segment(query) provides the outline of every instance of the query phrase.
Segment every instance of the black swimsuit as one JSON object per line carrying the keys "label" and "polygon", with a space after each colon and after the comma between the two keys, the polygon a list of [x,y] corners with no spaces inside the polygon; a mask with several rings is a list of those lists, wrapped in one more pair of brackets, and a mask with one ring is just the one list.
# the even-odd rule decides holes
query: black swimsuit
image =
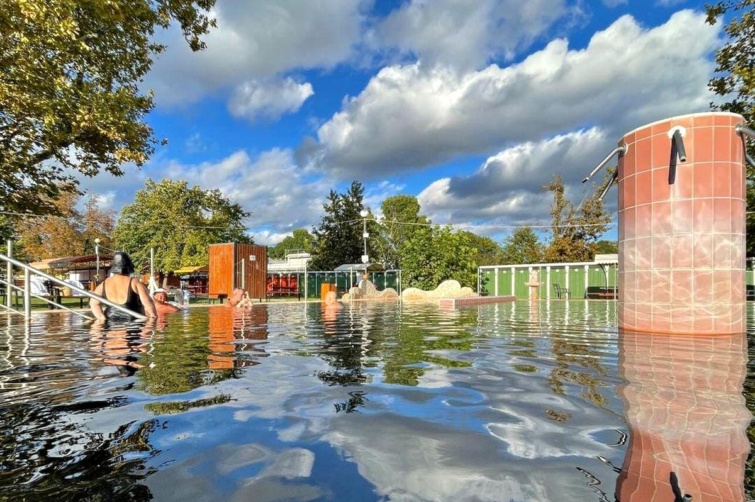
{"label": "black swimsuit", "polygon": [[[131,286],[133,278],[129,282],[129,287],[128,296],[125,303],[121,305],[130,310],[139,314],[144,314],[144,309],[138,294],[134,292]],[[105,311],[106,317],[110,320],[129,320],[133,317],[123,312],[113,308],[108,307]],[[102,296],[107,299],[106,289],[106,280],[103,284]]]}

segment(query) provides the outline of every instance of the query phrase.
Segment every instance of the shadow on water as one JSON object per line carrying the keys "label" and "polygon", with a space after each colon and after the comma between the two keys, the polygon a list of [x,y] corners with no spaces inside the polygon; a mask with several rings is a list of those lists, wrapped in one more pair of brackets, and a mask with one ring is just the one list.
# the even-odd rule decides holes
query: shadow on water
{"label": "shadow on water", "polygon": [[749,424],[755,386],[745,337],[693,338],[617,332],[615,302],[540,302],[445,310],[433,305],[358,302],[331,310],[318,303],[258,305],[246,312],[220,306],[175,313],[154,324],[99,326],[65,315],[36,315],[29,326],[11,316],[0,327],[0,499],[121,500],[492,500],[626,501],[678,500],[691,493],[693,500],[748,500],[755,487],[752,456],[747,456],[754,433]]}

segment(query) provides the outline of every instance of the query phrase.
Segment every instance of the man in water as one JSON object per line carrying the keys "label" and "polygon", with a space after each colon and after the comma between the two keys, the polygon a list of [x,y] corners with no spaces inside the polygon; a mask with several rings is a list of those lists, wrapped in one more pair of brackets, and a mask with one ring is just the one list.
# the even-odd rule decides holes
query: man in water
{"label": "man in water", "polygon": [[157,288],[152,295],[157,313],[158,316],[168,313],[176,312],[180,309],[167,301],[167,291],[161,288]]}

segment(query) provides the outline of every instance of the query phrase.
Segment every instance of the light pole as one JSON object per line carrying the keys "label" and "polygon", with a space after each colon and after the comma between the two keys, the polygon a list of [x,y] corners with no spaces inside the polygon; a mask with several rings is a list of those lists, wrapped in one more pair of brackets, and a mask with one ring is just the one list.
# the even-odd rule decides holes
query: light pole
{"label": "light pole", "polygon": [[367,264],[369,260],[369,257],[367,253],[367,240],[369,236],[366,225],[367,221],[367,217],[369,213],[365,208],[359,213],[363,219],[363,254],[361,258],[363,264]]}
{"label": "light pole", "polygon": [[99,281],[99,247],[100,239],[96,237],[95,242],[96,266],[96,274],[95,285],[97,285]]}

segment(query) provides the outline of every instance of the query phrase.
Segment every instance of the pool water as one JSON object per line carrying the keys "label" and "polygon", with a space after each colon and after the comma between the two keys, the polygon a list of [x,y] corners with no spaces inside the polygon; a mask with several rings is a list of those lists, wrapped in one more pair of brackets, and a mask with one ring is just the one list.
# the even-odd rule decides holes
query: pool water
{"label": "pool water", "polygon": [[0,316],[0,499],[220,501],[403,500],[555,501],[674,500],[674,495],[693,494],[693,500],[748,500],[755,495],[754,461],[749,457],[755,376],[746,337],[688,338],[618,333],[615,301],[527,301],[450,310],[430,304],[356,302],[341,309],[326,309],[319,303],[259,304],[246,313],[219,305],[170,314],[155,325],[100,326],[69,313],[35,314],[28,326],[20,316]]}

